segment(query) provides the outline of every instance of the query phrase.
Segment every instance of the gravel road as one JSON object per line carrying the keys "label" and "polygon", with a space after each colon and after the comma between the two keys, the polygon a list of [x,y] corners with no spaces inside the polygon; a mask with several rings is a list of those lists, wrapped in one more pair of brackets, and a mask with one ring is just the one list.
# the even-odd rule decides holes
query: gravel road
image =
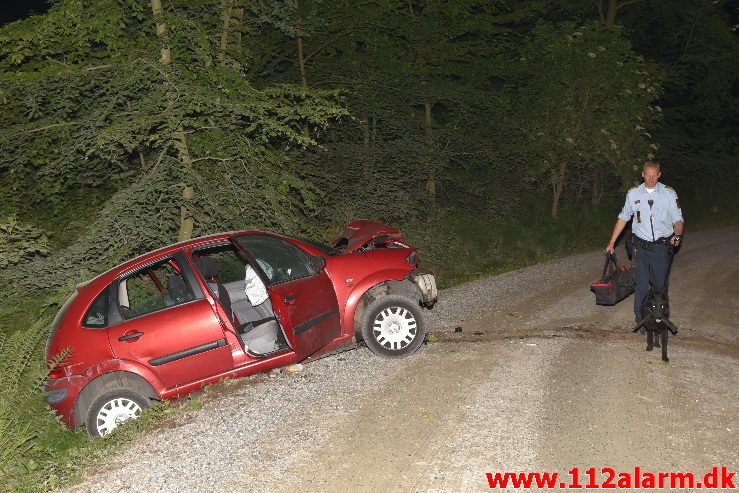
{"label": "gravel road", "polygon": [[672,320],[680,327],[680,334],[670,338],[670,364],[661,363],[658,350],[647,354],[645,336],[630,333],[631,299],[613,307],[597,307],[587,286],[599,276],[603,253],[593,252],[475,281],[441,292],[439,305],[426,314],[431,332],[439,339],[404,360],[382,360],[363,347],[305,364],[302,371],[252,377],[222,384],[205,394],[203,407],[157,427],[129,444],[121,453],[90,470],[82,483],[63,490],[69,492],[167,492],[422,491],[426,492],[490,490],[485,472],[559,470],[611,467],[619,471],[633,471],[634,466],[653,471],[691,471],[701,475],[715,465],[739,469],[739,340],[739,287],[739,226],[689,235],[674,263],[671,281]]}

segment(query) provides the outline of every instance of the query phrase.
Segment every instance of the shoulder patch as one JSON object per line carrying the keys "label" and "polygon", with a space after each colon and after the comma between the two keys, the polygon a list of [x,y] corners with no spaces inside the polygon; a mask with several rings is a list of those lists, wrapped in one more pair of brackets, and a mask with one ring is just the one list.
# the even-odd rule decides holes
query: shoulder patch
{"label": "shoulder patch", "polygon": [[666,189],[674,192],[674,190],[671,186],[667,185],[665,185],[665,187]]}

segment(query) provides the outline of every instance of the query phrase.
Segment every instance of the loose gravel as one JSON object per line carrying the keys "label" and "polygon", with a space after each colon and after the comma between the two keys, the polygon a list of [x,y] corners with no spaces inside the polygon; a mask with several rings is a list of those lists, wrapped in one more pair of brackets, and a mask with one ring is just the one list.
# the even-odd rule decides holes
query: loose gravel
{"label": "loose gravel", "polygon": [[[206,391],[202,408],[139,438],[116,457],[109,460],[84,482],[64,490],[71,492],[96,492],[101,490],[119,492],[164,491],[180,492],[257,491],[272,492],[286,485],[285,471],[307,460],[309,454],[332,445],[329,440],[337,422],[356,411],[362,395],[382,387],[413,363],[423,367],[423,359],[441,358],[442,347],[425,347],[410,358],[398,360],[379,358],[363,347],[304,364],[302,371],[266,374],[221,383],[216,390],[218,397],[210,399]],[[553,285],[557,284],[556,272],[577,265],[593,255],[588,254],[473,282],[441,292],[439,304],[432,310],[425,312],[429,331],[438,333],[468,323],[482,323],[494,309],[499,311],[514,303],[532,282],[544,280]]]}
{"label": "loose gravel", "polygon": [[342,353],[304,365],[302,371],[265,374],[224,382],[216,390],[218,397],[210,398],[206,392],[202,408],[177,419],[173,426],[163,427],[141,437],[121,454],[104,465],[105,471],[68,490],[76,492],[114,491],[119,492],[166,491],[179,492],[274,491],[283,481],[282,475],[290,465],[303,459],[307,451],[295,445],[308,442],[317,447],[328,446],[325,442],[331,431],[333,421],[353,411],[357,395],[387,378],[402,366],[402,361],[382,360],[363,348]]}
{"label": "loose gravel", "polygon": [[[409,359],[391,360],[378,357],[363,347],[304,364],[302,371],[265,374],[222,383],[204,393],[202,408],[180,416],[140,436],[116,456],[95,467],[82,483],[61,490],[67,492],[210,492],[233,491],[275,492],[282,491],[341,491],[331,477],[354,474],[343,481],[355,491],[377,491],[376,485],[385,484],[385,491],[408,491],[396,485],[417,485],[417,477],[404,477],[406,465],[429,473],[422,491],[468,491],[480,486],[480,471],[492,468],[534,468],[546,408],[535,397],[544,393],[563,348],[587,350],[593,342],[537,338],[535,330],[554,322],[559,327],[586,314],[624,327],[632,316],[627,303],[613,309],[595,308],[587,285],[599,276],[603,253],[592,252],[480,280],[442,291],[436,308],[425,313],[430,332],[441,335],[444,343],[427,345]],[[625,362],[632,352],[644,359],[642,350],[620,343],[599,347],[599,358],[617,351]],[[704,233],[697,248],[709,247],[727,236],[739,237],[739,228]],[[383,456],[395,458],[385,470],[351,468],[345,463],[361,464],[363,457],[353,456],[354,452],[373,455],[365,460],[381,464]],[[463,338],[453,345],[456,327],[466,336],[522,333],[530,337],[488,338],[476,343]],[[716,363],[736,389],[736,361],[717,357]],[[730,404],[725,416],[738,412],[736,404]]]}
{"label": "loose gravel", "polygon": [[[588,266],[587,277],[596,280],[600,274],[598,266],[603,257],[598,251],[584,254],[552,261],[547,263],[494,276],[487,277],[444,290],[440,293],[439,301],[432,311],[428,312],[426,318],[432,330],[441,330],[460,325],[478,326],[485,325],[491,316],[504,313],[522,301],[530,299],[533,293],[538,291],[542,288],[558,290],[571,280],[561,274],[565,272],[583,272],[583,266]],[[509,313],[513,317],[520,318],[517,313]],[[591,300],[587,299],[588,305],[592,305]]]}

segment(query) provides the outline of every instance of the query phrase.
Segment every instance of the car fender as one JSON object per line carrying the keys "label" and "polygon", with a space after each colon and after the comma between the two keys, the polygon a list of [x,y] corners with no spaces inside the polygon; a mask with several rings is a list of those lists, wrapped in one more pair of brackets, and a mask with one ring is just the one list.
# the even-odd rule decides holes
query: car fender
{"label": "car fender", "polygon": [[80,391],[74,404],[74,419],[75,427],[81,426],[84,422],[84,416],[94,396],[95,392],[113,380],[137,390],[151,399],[158,399],[165,387],[153,371],[138,363],[130,360],[111,359],[97,363],[88,369],[83,376],[89,381]]}
{"label": "car fender", "polygon": [[92,366],[85,372],[84,376],[90,381],[106,374],[118,371],[122,371],[132,373],[141,377],[149,383],[154,388],[158,395],[167,388],[165,386],[155,373],[144,365],[137,361],[117,358],[112,358],[97,363]]}
{"label": "car fender", "polygon": [[411,269],[387,269],[375,272],[370,275],[353,284],[352,290],[350,291],[345,304],[342,317],[342,330],[343,334],[348,335],[354,334],[354,318],[358,303],[367,291],[379,284],[389,281],[405,281]]}

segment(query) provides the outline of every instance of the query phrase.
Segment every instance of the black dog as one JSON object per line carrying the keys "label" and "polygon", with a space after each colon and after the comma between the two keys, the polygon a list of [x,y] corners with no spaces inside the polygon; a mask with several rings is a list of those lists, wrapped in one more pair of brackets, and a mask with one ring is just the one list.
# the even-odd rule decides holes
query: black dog
{"label": "black dog", "polygon": [[666,293],[657,292],[650,288],[649,293],[642,306],[642,319],[632,331],[637,332],[642,326],[645,327],[647,334],[647,351],[652,351],[654,347],[661,347],[662,351],[662,361],[669,362],[667,355],[668,330],[674,335],[678,333],[678,329],[669,319],[669,300]]}

